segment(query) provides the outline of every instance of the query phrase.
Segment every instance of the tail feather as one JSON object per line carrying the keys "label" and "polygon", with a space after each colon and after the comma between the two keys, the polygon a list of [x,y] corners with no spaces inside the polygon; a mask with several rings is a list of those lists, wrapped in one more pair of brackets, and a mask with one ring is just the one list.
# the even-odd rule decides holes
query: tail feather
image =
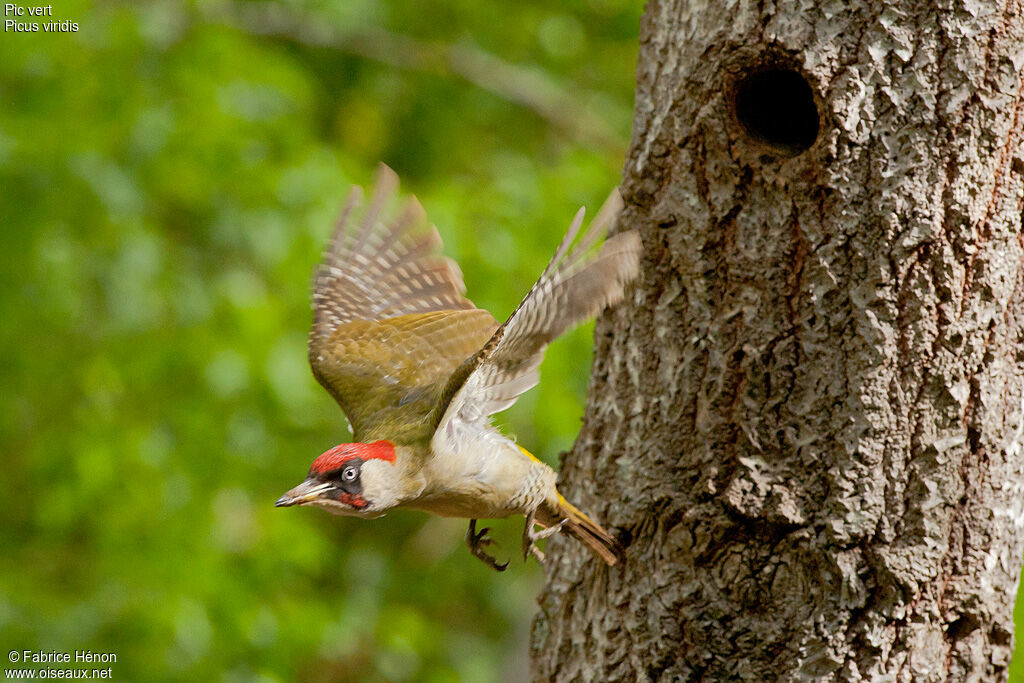
{"label": "tail feather", "polygon": [[549,527],[560,523],[563,519],[567,520],[563,529],[572,536],[589,547],[609,565],[614,565],[619,561],[624,560],[624,551],[617,539],[610,534],[603,528],[567,501],[559,493],[557,511],[538,520],[543,525]]}

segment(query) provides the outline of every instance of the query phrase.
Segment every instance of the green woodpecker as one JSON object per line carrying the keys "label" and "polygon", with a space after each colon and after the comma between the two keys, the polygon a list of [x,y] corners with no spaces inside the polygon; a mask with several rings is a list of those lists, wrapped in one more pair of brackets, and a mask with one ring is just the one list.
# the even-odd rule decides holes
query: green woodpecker
{"label": "green woodpecker", "polygon": [[506,408],[539,381],[538,368],[547,345],[566,330],[622,298],[624,288],[637,274],[642,244],[636,231],[615,234],[595,249],[620,211],[621,199],[615,190],[578,241],[584,210],[580,209],[547,268],[504,325],[464,297],[465,288],[457,264],[441,255],[441,239],[415,198],[396,201],[397,176],[382,164],[373,195],[364,208],[359,187],[352,190],[315,278],[312,301],[315,314],[307,348],[314,375],[348,415],[355,442],[338,445],[313,460],[306,480],[280,497],[276,506],[316,505],[336,514],[375,518],[394,508],[418,509],[444,516],[470,518],[466,540],[473,554],[498,571],[506,569],[483,549],[492,542],[485,529],[476,531],[476,519],[524,514],[523,552],[544,559],[535,542],[562,529],[586,544],[610,565],[622,557],[616,539],[559,495],[554,471],[492,426],[490,416]]}

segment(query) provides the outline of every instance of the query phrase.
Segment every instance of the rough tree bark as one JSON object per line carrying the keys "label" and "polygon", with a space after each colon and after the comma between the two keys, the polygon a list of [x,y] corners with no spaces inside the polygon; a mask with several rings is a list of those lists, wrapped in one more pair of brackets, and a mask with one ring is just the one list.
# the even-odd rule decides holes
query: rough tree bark
{"label": "rough tree bark", "polygon": [[1024,19],[1019,1],[800,3],[649,0],[642,25],[634,136],[624,174],[625,225],[640,229],[646,249],[645,271],[630,301],[599,321],[592,383],[584,428],[561,473],[569,496],[617,531],[629,545],[627,563],[609,570],[577,544],[554,540],[531,644],[535,678],[546,680],[998,680],[1005,677],[1013,646],[1012,613],[1024,542],[1024,247],[1021,234]]}

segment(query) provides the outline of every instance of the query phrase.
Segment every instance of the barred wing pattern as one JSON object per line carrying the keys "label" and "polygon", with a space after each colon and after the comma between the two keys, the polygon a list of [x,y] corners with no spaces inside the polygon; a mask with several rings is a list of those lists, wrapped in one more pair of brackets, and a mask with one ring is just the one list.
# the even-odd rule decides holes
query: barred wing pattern
{"label": "barred wing pattern", "polygon": [[453,371],[486,343],[498,326],[491,315],[464,297],[465,288],[457,264],[441,255],[442,240],[412,196],[396,207],[397,175],[381,164],[372,198],[364,208],[360,188],[353,188],[314,280],[313,303],[314,319],[309,338],[309,359],[315,377],[338,402],[350,420],[355,439],[363,441],[386,437],[393,440],[424,438],[431,432],[426,418],[436,406]]}
{"label": "barred wing pattern", "polygon": [[443,410],[434,440],[450,438],[452,422],[476,423],[510,406],[522,394],[539,382],[538,367],[548,344],[567,330],[605,307],[621,300],[625,286],[637,275],[642,245],[636,231],[617,234],[607,239],[598,253],[593,254],[593,247],[606,233],[617,217],[622,201],[617,191],[613,191],[587,230],[573,246],[583,222],[584,209],[580,209],[549,265],[510,318],[475,356],[460,367],[445,390],[450,402]]}

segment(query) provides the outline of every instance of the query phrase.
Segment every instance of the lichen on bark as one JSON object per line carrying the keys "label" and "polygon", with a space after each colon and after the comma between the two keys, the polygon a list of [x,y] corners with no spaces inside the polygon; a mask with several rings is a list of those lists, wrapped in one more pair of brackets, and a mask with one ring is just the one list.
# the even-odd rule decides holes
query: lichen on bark
{"label": "lichen on bark", "polygon": [[[1012,614],[1024,538],[1024,278],[1022,274],[1024,9],[1015,2],[766,4],[649,0],[642,24],[634,132],[622,183],[627,206],[620,225],[640,229],[646,251],[643,275],[624,305],[599,320],[591,387],[583,430],[560,475],[567,493],[628,542],[627,562],[609,570],[569,543],[553,540],[532,641],[534,676],[542,680],[998,680],[1005,677],[1012,649]],[[765,67],[799,74],[812,93],[820,127],[811,147],[802,151],[755,134],[734,106],[738,83]]]}

